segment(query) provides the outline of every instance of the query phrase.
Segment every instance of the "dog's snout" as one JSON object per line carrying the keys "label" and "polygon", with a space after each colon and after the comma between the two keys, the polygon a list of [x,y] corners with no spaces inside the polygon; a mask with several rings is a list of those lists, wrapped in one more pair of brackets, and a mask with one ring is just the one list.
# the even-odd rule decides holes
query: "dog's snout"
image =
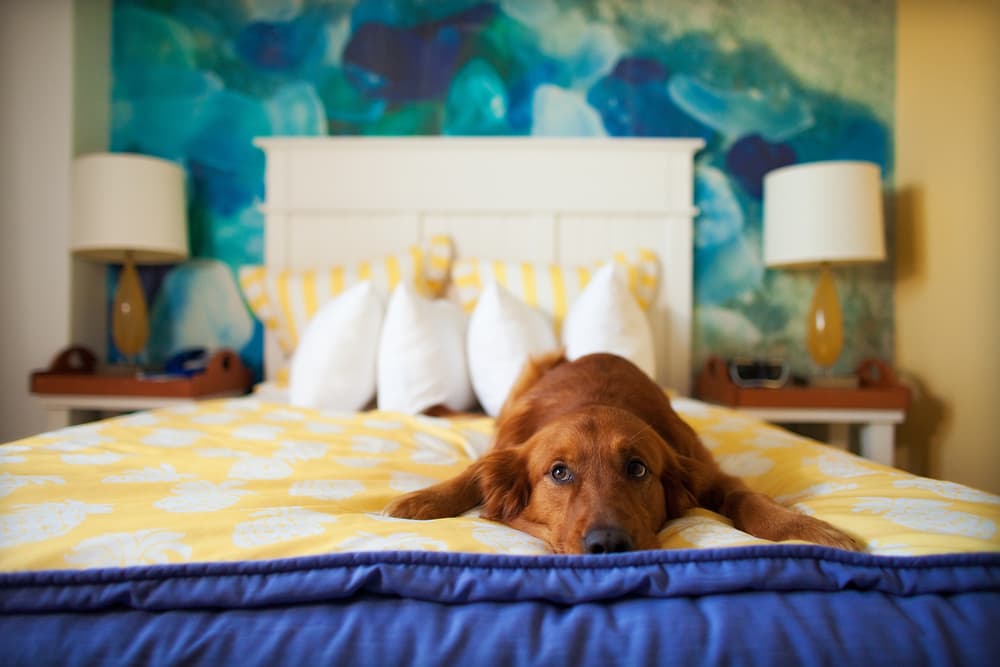
{"label": "dog's snout", "polygon": [[616,553],[630,551],[633,547],[631,538],[623,529],[611,527],[600,527],[591,529],[584,535],[583,542],[584,552],[591,554]]}

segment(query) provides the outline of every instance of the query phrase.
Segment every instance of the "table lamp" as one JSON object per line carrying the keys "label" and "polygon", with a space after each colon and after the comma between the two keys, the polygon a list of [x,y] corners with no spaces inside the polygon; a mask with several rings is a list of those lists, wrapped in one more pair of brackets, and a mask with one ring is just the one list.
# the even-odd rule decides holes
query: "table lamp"
{"label": "table lamp", "polygon": [[877,164],[857,161],[830,161],[788,166],[769,172],[764,178],[764,253],[766,265],[774,267],[821,267],[807,322],[807,350],[827,376],[840,355],[843,345],[843,318],[830,264],[880,261],[886,258],[880,169]]}
{"label": "table lamp", "polygon": [[182,261],[188,254],[184,171],[175,163],[143,155],[98,153],[80,156],[73,162],[73,217],[71,248],[74,255],[93,261],[123,265],[114,297],[112,317],[112,337],[117,350],[133,363],[146,344],[149,332],[147,307],[136,264],[164,264]]}

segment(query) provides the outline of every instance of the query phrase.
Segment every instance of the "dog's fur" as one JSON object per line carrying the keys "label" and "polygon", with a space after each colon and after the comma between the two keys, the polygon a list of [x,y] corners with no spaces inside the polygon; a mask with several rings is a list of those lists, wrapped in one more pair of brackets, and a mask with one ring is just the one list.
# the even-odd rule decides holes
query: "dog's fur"
{"label": "dog's fur", "polygon": [[457,516],[481,504],[483,517],[504,523],[542,539],[557,553],[600,553],[659,548],[657,534],[666,522],[694,507],[703,507],[728,517],[738,529],[761,538],[778,541],[796,539],[855,551],[860,546],[849,536],[825,522],[787,509],[767,496],[749,489],[740,479],[722,472],[693,430],[673,410],[664,392],[631,362],[611,354],[592,354],[569,363],[560,352],[528,362],[499,414],[495,440],[490,451],[457,477],[396,499],[385,512],[399,518],[428,519]]}

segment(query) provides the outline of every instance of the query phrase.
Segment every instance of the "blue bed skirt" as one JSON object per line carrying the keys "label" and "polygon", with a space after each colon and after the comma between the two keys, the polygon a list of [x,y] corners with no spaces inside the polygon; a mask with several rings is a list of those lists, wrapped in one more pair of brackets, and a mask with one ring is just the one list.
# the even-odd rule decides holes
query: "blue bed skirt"
{"label": "blue bed skirt", "polygon": [[353,553],[270,561],[194,564],[117,569],[32,572],[0,575],[0,665],[186,664],[231,665],[518,665],[788,664],[895,665],[1000,665],[1000,553],[909,557],[876,557],[803,544],[703,550],[652,551],[603,556],[508,556],[426,552]]}

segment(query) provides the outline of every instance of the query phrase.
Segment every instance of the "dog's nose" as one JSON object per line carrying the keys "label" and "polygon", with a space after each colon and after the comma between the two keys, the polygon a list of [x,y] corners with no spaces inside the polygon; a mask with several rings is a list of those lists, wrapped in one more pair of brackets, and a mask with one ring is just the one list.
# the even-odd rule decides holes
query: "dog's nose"
{"label": "dog's nose", "polygon": [[620,528],[601,527],[589,530],[584,536],[583,540],[584,552],[592,554],[617,553],[632,550],[632,542],[628,534]]}

